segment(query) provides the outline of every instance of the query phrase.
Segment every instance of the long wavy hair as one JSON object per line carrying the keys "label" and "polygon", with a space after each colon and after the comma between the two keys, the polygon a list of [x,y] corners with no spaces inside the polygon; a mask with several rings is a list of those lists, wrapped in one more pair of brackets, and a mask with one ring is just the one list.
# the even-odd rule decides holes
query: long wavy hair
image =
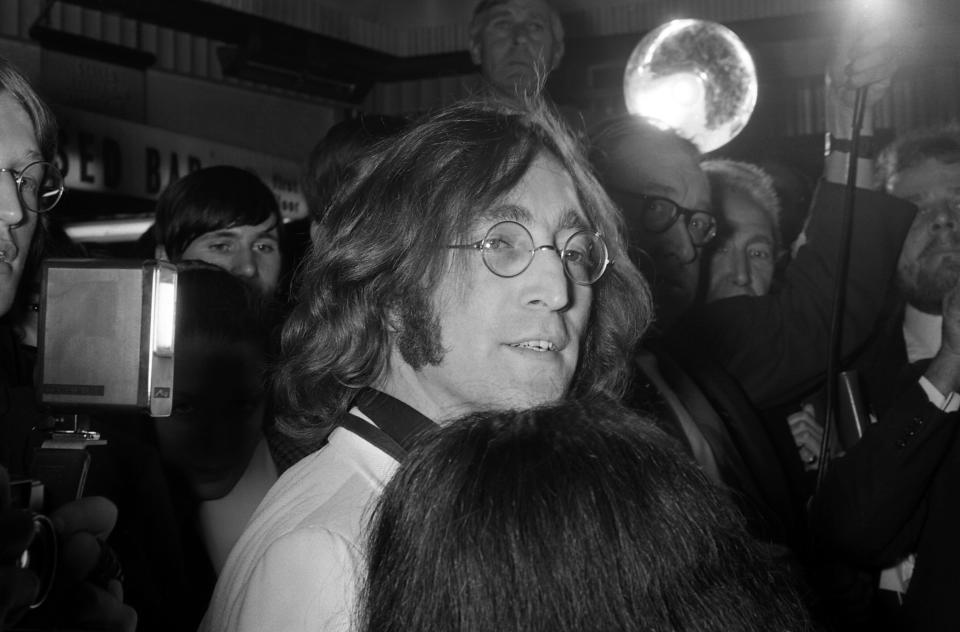
{"label": "long wavy hair", "polygon": [[[48,162],[53,162],[56,154],[58,139],[58,126],[55,116],[28,81],[7,58],[0,56],[0,94],[9,94],[21,105],[31,121],[42,159]],[[37,274],[47,242],[47,217],[40,215],[30,245],[21,278],[21,286],[24,279],[32,279]]]}
{"label": "long wavy hair", "polygon": [[331,203],[315,231],[314,244],[299,271],[297,303],[284,327],[277,378],[278,424],[289,435],[313,442],[327,432],[334,420],[348,408],[358,389],[372,385],[386,367],[392,344],[390,309],[411,299],[427,306],[442,276],[451,272],[452,259],[443,245],[465,240],[476,214],[493,206],[519,183],[539,154],[550,154],[570,173],[588,221],[604,236],[615,262],[595,286],[588,327],[570,392],[576,395],[601,393],[615,398],[622,394],[630,377],[630,355],[651,318],[652,304],[646,282],[627,257],[619,214],[589,169],[574,138],[542,104],[515,108],[500,104],[465,103],[440,111],[407,130],[390,143],[380,146],[357,182]]}
{"label": "long wavy hair", "polygon": [[637,631],[756,632],[812,629],[811,622],[788,571],[748,535],[741,515],[675,442],[651,422],[608,403],[580,401],[525,410],[476,413],[427,432],[409,454],[380,497],[369,526],[365,577],[356,615],[360,632],[530,632]]}

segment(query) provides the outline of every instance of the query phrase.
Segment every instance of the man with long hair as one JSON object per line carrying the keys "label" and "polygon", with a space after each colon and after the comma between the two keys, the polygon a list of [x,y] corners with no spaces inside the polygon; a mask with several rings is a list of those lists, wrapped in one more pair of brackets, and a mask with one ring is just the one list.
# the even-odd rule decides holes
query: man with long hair
{"label": "man with long hair", "polygon": [[[23,553],[36,537],[33,518],[25,508],[11,508],[8,468],[15,478],[25,478],[33,452],[30,433],[38,419],[31,373],[9,318],[22,279],[31,277],[42,247],[40,215],[53,209],[63,192],[63,178],[52,162],[56,151],[57,125],[54,116],[26,79],[4,58],[0,56],[0,630],[28,612],[27,605],[39,603],[41,584],[35,568],[22,566]],[[104,540],[115,527],[117,508],[106,498],[93,497],[65,503],[52,514],[58,537],[60,554],[57,577],[51,596],[43,606],[33,611],[27,627],[76,627],[82,625],[107,630],[134,630],[138,619],[135,610],[123,604],[123,586],[115,576],[99,571],[105,549]]]}
{"label": "man with long hair", "polygon": [[572,395],[621,396],[629,381],[630,353],[649,321],[652,303],[645,283],[626,255],[617,212],[589,170],[573,140],[548,112],[538,107],[514,110],[462,104],[429,117],[377,151],[359,183],[328,208],[314,234],[314,245],[302,269],[298,301],[283,331],[282,358],[277,377],[280,422],[289,434],[310,442],[329,433],[327,445],[289,469],[269,492],[226,562],[202,630],[348,630],[362,557],[363,517],[419,431],[477,410],[531,407]]}

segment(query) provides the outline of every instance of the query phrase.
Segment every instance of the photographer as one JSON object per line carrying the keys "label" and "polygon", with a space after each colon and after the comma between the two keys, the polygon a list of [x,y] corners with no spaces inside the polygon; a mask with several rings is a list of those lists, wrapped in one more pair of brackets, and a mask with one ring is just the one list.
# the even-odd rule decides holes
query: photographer
{"label": "photographer", "polygon": [[[53,208],[62,190],[62,179],[52,164],[57,136],[55,119],[22,75],[0,56],[0,253],[0,466],[0,612],[0,629],[15,624],[38,595],[41,585],[33,571],[18,568],[22,553],[33,538],[33,521],[27,511],[11,507],[8,468],[17,475],[26,470],[32,445],[31,430],[37,417],[30,371],[20,352],[19,343],[7,318],[25,271],[41,249],[42,230],[39,214]],[[112,561],[102,543],[112,530],[116,520],[116,507],[104,498],[87,498],[65,504],[49,517],[58,539],[57,581],[46,604],[31,614],[32,627],[87,627],[105,630],[135,630],[137,613],[123,603],[123,588],[114,575],[104,571]]]}

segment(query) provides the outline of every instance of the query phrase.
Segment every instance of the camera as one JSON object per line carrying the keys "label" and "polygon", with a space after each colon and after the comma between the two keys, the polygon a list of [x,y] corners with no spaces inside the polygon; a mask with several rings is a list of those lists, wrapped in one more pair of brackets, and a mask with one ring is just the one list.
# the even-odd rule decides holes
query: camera
{"label": "camera", "polygon": [[16,564],[18,568],[27,569],[35,573],[39,579],[39,588],[36,599],[29,605],[29,609],[36,609],[44,603],[52,588],[56,572],[58,551],[57,536],[52,522],[42,511],[44,500],[44,485],[40,481],[27,479],[10,482],[10,486],[12,506],[30,511],[32,515],[34,532],[30,545],[20,556]]}

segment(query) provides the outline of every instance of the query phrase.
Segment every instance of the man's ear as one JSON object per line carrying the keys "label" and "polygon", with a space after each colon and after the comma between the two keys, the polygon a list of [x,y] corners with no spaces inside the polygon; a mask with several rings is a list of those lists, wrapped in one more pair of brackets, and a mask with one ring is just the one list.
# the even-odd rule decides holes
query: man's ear
{"label": "man's ear", "polygon": [[481,67],[482,59],[482,46],[480,43],[479,38],[475,38],[475,39],[471,41],[469,49],[471,59],[474,64]]}
{"label": "man's ear", "polygon": [[563,57],[565,50],[564,40],[555,41],[552,47],[552,51],[549,71],[551,72],[557,69]]}
{"label": "man's ear", "polygon": [[164,246],[162,244],[158,244],[155,248],[155,259],[163,261],[170,261],[166,251]]}

